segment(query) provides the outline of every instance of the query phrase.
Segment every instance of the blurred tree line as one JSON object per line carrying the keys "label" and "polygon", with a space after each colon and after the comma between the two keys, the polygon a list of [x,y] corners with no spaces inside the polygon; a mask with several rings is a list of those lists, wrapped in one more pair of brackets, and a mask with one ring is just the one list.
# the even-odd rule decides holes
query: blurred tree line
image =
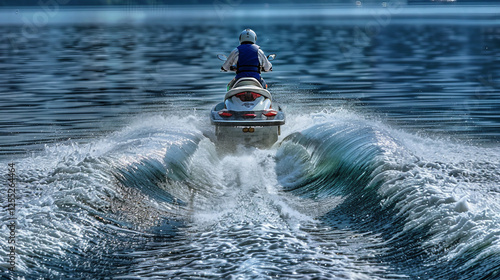
{"label": "blurred tree line", "polygon": [[375,4],[379,5],[385,2],[395,1],[407,4],[460,4],[489,3],[500,2],[500,0],[457,0],[453,1],[445,0],[358,0],[274,0],[191,0],[0,0],[0,6],[38,6],[45,5],[49,6],[53,3],[56,3],[62,6],[94,6],[127,5],[202,5],[225,4],[233,5],[242,4],[321,4],[356,4],[356,2],[360,2],[363,4]]}
{"label": "blurred tree line", "polygon": [[[306,3],[317,4],[355,4],[357,0],[271,0],[194,0],[118,0],[0,0],[0,6],[33,6],[48,5],[55,2],[61,5],[82,6],[122,5],[211,5],[215,3],[222,4],[228,4],[232,5],[241,4],[302,4]],[[385,2],[382,0],[364,0],[363,3],[380,3]],[[407,0],[401,0],[405,2]]]}

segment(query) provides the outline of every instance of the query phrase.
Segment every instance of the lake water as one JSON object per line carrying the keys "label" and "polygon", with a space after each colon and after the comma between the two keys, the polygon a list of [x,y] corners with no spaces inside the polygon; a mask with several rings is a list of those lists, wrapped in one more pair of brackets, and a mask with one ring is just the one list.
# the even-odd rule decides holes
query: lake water
{"label": "lake water", "polygon": [[[0,74],[0,172],[8,175],[8,163],[15,163],[16,207],[14,215],[5,210],[0,215],[2,237],[12,233],[7,224],[15,220],[15,272],[8,272],[9,238],[1,238],[1,276],[19,279],[185,279],[189,278],[240,279],[498,279],[500,275],[500,81],[500,6],[404,6],[390,0],[385,7],[272,6],[257,7],[228,2],[219,5],[187,8],[158,6],[147,9],[131,6],[113,10],[54,7],[1,9]],[[213,141],[214,129],[209,122],[209,110],[223,98],[225,86],[233,74],[221,72],[216,53],[228,54],[238,43],[238,33],[248,26],[258,33],[258,43],[267,54],[277,53],[272,72],[263,74],[273,95],[285,112],[288,120],[276,145],[266,150],[244,147],[231,154],[219,154]],[[7,195],[0,197],[3,206],[8,204]]]}

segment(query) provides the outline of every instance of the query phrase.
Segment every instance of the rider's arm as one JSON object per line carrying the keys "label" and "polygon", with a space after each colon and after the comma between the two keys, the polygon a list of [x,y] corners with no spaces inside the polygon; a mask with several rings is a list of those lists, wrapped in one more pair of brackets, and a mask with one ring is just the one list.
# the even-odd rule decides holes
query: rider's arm
{"label": "rider's arm", "polygon": [[262,50],[259,49],[258,56],[259,54],[259,60],[263,71],[265,72],[272,71],[272,65],[267,58]]}
{"label": "rider's arm", "polygon": [[222,66],[221,69],[227,71],[231,70],[231,66],[236,64],[238,60],[239,51],[236,47],[230,54],[226,61],[225,62]]}

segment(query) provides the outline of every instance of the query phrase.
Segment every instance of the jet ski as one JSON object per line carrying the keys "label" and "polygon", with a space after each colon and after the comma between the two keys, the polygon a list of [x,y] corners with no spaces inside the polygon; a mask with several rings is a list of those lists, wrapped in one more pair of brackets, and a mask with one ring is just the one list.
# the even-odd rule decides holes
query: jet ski
{"label": "jet ski", "polygon": [[[215,133],[218,144],[228,147],[233,147],[239,144],[246,146],[253,146],[263,148],[271,147],[277,141],[281,131],[281,126],[285,124],[285,116],[280,106],[273,101],[271,94],[268,90],[264,88],[258,80],[252,77],[245,77],[237,80],[227,91],[224,97],[224,101],[219,103],[212,108],[210,115],[211,124],[215,125]],[[223,55],[218,55],[219,59],[224,60],[228,59]],[[270,60],[274,59],[275,55],[267,56]]]}

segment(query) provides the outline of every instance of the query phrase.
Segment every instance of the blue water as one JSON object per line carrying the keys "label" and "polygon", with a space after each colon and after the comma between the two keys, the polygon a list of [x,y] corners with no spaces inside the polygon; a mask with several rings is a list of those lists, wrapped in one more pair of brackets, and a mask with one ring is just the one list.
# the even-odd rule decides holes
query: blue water
{"label": "blue water", "polygon": [[[500,99],[499,84],[500,8],[495,6],[405,7],[389,1],[386,7],[330,8],[322,6],[248,7],[231,1],[231,5],[183,8],[176,7],[128,8],[117,10],[84,9],[47,11],[42,8],[1,9],[0,74],[0,173],[8,174],[8,163],[14,163],[17,192],[15,217],[2,210],[0,275],[4,278],[23,279],[274,279],[500,279]],[[258,43],[267,54],[277,53],[272,72],[263,74],[288,118],[277,144],[269,149],[242,147],[230,154],[218,152],[208,115],[210,108],[220,101],[232,74],[220,73],[216,53],[229,53],[237,44],[237,33],[249,26],[258,33]],[[16,220],[16,272],[8,272],[9,221]],[[1,195],[0,202],[7,206],[7,196]],[[8,176],[2,177],[5,195]]]}

